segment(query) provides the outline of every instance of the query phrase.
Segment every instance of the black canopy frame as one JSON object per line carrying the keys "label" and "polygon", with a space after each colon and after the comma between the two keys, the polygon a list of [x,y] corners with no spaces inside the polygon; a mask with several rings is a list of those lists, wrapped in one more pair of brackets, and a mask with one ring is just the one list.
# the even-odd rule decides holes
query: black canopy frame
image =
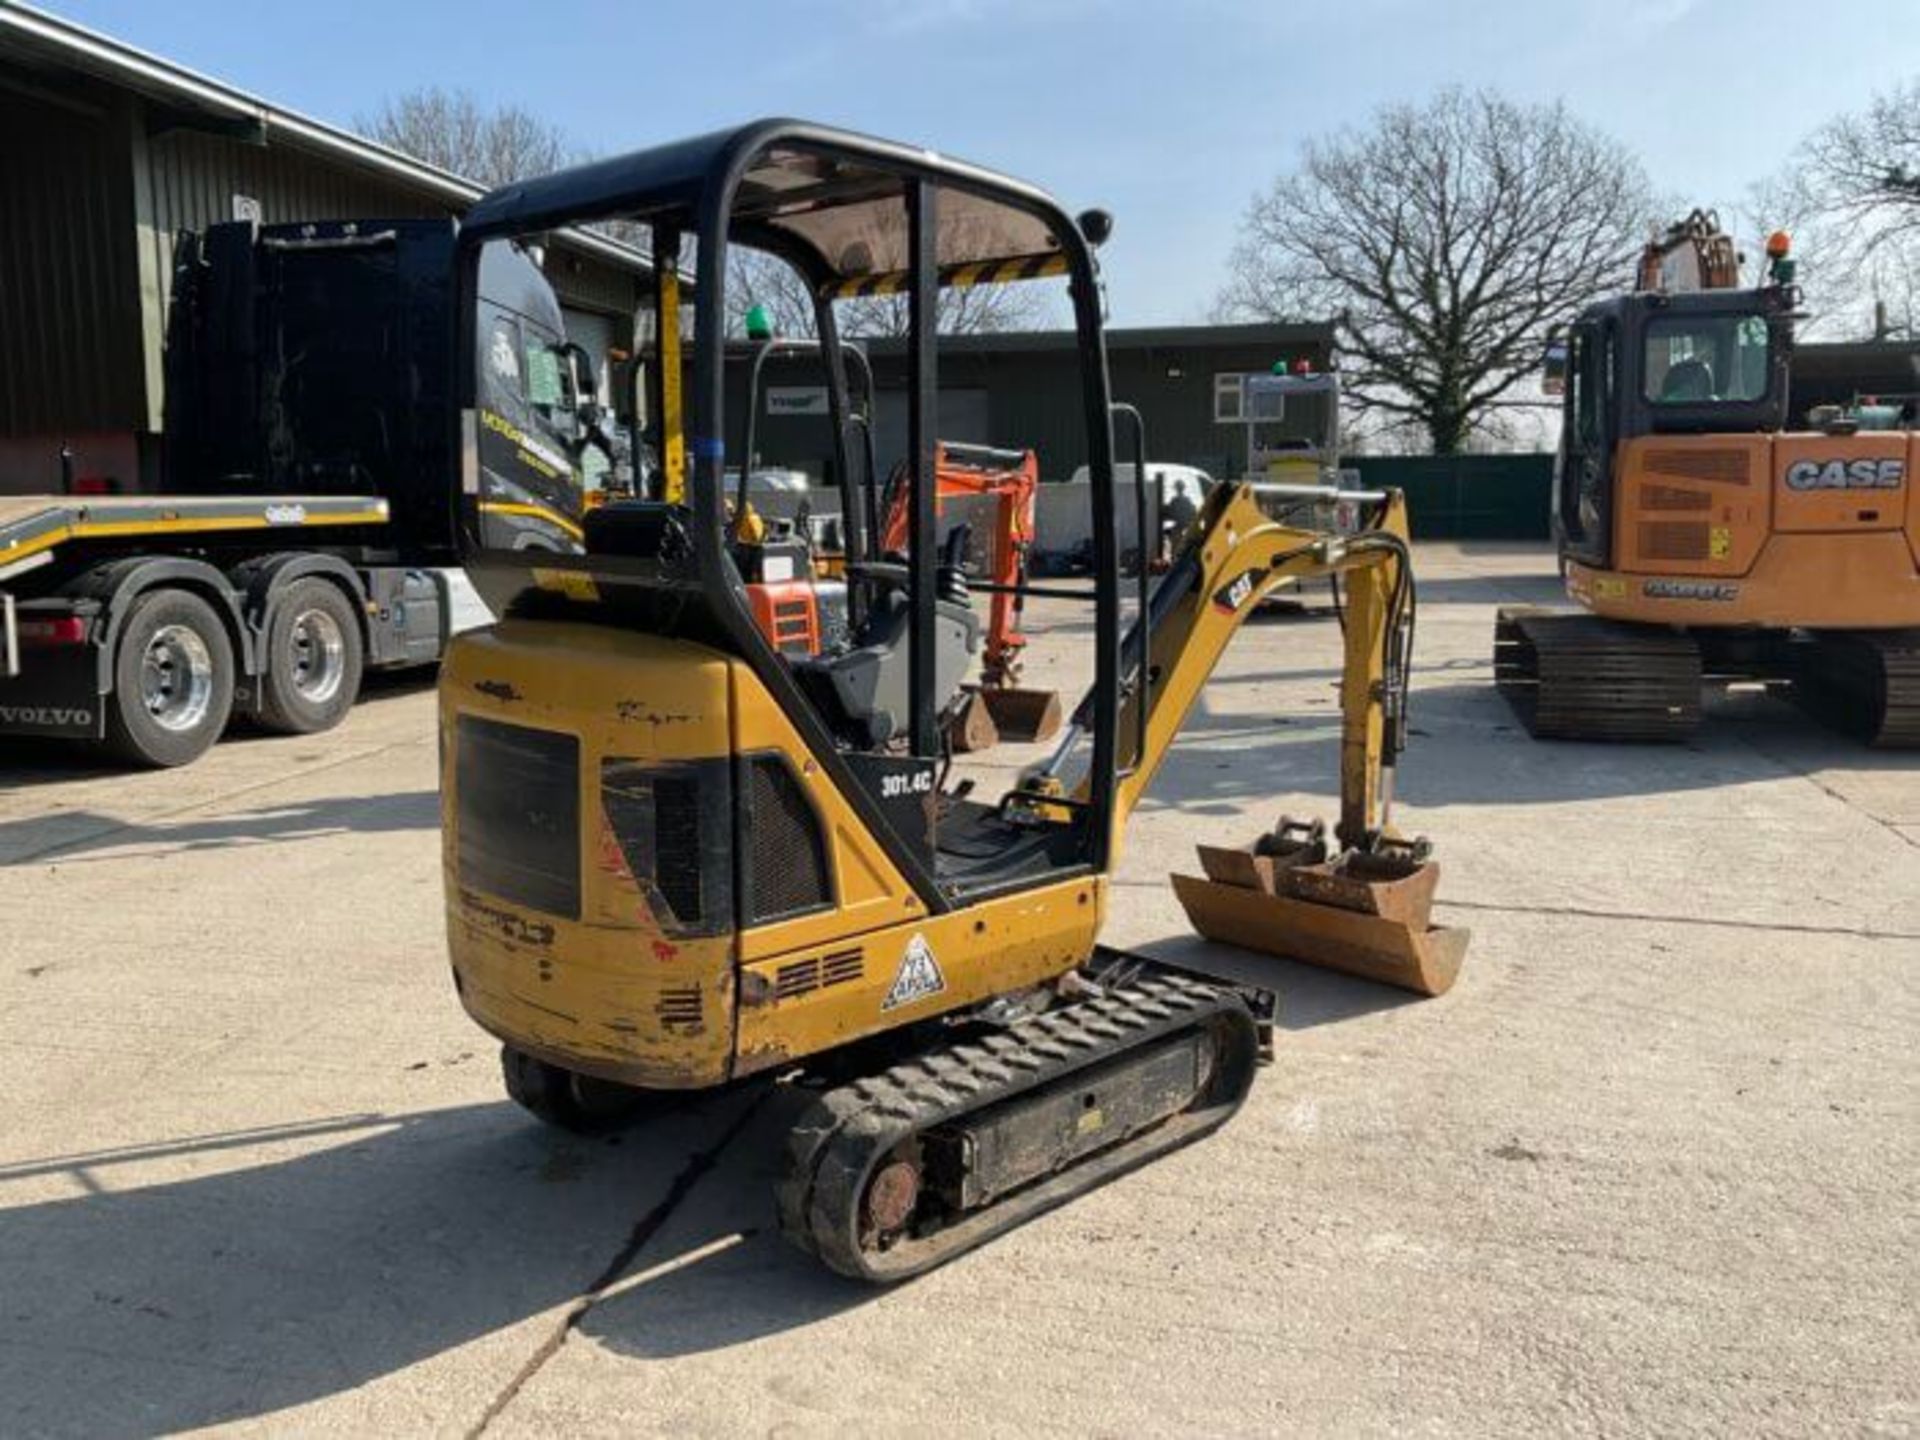
{"label": "black canopy frame", "polygon": [[[800,121],[774,118],[504,186],[474,205],[462,228],[454,356],[472,355],[472,305],[481,247],[491,241],[620,218],[695,237],[694,329],[685,501],[694,562],[671,578],[656,572],[638,582],[695,590],[731,649],[748,663],[932,912],[946,911],[955,897],[940,885],[934,856],[901,829],[856,774],[787,665],[756,625],[726,540],[725,363],[727,257],[733,243],[770,253],[795,267],[812,291],[842,484],[852,486],[854,437],[832,299],[870,280],[909,298],[910,594],[913,608],[911,749],[929,759],[939,750],[933,706],[935,511],[936,303],[939,284],[998,278],[1012,261],[1022,273],[1066,273],[1081,351],[1095,569],[1095,683],[1080,711],[1092,740],[1085,803],[1071,806],[1084,868],[1106,870],[1112,856],[1120,679],[1118,555],[1110,394],[1097,271],[1091,245],[1073,218],[1047,193],[1019,181],[927,150]],[[542,587],[535,570],[583,572],[588,579],[633,584],[616,557],[582,556],[487,557],[488,566],[523,572],[502,588],[505,598]],[[850,559],[866,555],[862,504],[842,499]],[[461,413],[472,414],[474,379],[469,365],[455,377]],[[897,204],[906,220],[898,235],[876,222]],[[469,524],[462,548],[477,545],[478,531]],[[958,218],[942,231],[942,212]]]}

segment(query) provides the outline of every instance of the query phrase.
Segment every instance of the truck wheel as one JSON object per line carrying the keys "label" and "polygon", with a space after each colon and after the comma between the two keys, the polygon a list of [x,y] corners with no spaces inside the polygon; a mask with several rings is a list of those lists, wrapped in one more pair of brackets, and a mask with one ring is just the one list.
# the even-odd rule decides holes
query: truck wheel
{"label": "truck wheel", "polygon": [[337,586],[324,579],[311,577],[294,581],[280,596],[268,634],[264,672],[260,678],[259,720],[266,728],[286,734],[310,734],[330,729],[341,721],[358,698],[363,668],[362,636],[353,605]]}
{"label": "truck wheel", "polygon": [[579,1134],[600,1133],[635,1120],[656,1106],[660,1097],[648,1092],[571,1072],[504,1045],[501,1054],[503,1076],[509,1097],[546,1124]]}
{"label": "truck wheel", "polygon": [[116,755],[135,764],[157,768],[184,765],[199,757],[219,738],[230,716],[234,689],[233,651],[226,629],[209,604],[187,591],[159,588],[138,597],[121,630],[114,660],[114,693],[107,701],[106,746]]}

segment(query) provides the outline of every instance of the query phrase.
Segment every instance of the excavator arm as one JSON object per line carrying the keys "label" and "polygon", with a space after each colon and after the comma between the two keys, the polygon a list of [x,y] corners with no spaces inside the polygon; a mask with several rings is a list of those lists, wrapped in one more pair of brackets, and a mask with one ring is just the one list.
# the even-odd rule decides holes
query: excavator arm
{"label": "excavator arm", "polygon": [[[1254,484],[1215,486],[1170,569],[1151,594],[1144,623],[1137,621],[1125,639],[1119,753],[1122,772],[1113,819],[1115,856],[1128,819],[1149,786],[1231,638],[1266,597],[1289,583],[1336,576],[1344,586],[1339,841],[1347,848],[1366,848],[1385,828],[1392,796],[1391,773],[1403,742],[1413,614],[1413,593],[1405,502],[1397,490],[1374,497],[1380,514],[1372,527],[1350,536],[1293,527],[1264,513]],[[1088,722],[1087,701],[1042,778],[1057,769]],[[1148,657],[1143,688],[1138,660],[1143,634]]]}

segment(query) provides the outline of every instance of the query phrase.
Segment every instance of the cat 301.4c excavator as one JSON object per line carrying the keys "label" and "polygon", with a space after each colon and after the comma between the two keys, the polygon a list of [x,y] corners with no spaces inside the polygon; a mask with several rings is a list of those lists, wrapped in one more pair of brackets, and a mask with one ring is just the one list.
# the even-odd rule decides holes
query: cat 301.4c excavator
{"label": "cat 301.4c excavator", "polygon": [[[784,1233],[837,1271],[876,1281],[913,1275],[1101,1182],[1221,1126],[1247,1095],[1261,1043],[1261,1020],[1241,990],[1097,946],[1123,830],[1232,633],[1276,585],[1338,573],[1346,588],[1339,842],[1355,853],[1395,840],[1383,812],[1404,728],[1414,596],[1401,497],[1380,493],[1359,534],[1294,530],[1263,515],[1251,486],[1217,486],[1164,576],[1120,575],[1111,406],[1094,248],[1111,224],[1100,211],[1072,218],[1041,190],[920,149],[792,121],[765,121],[509,186],[476,204],[462,229],[461,293],[471,300],[483,248],[565,225],[622,217],[652,227],[659,294],[646,406],[663,463],[638,496],[587,513],[582,554],[534,556],[484,545],[473,446],[467,444],[463,563],[502,621],[458,638],[440,685],[446,896],[453,975],[467,1011],[503,1042],[509,1091],[542,1118],[579,1125],[646,1092],[708,1090],[754,1075],[810,1072],[821,1089],[790,1132],[778,1203]],[[935,303],[939,286],[1065,275],[1083,362],[1078,404],[1091,460],[1095,566],[1091,585],[1060,592],[1089,610],[1094,679],[1049,760],[994,801],[945,784],[944,728],[981,639],[966,577],[937,544]],[[752,533],[728,517],[724,365],[727,250],[737,243],[786,259],[813,292],[843,499],[849,639],[818,654],[781,653],[754,619]],[[905,563],[880,561],[866,498],[833,300],[882,289],[910,297],[909,461]],[[684,347],[678,256],[685,236],[698,258],[692,344]],[[475,380],[461,377],[470,443]]]}

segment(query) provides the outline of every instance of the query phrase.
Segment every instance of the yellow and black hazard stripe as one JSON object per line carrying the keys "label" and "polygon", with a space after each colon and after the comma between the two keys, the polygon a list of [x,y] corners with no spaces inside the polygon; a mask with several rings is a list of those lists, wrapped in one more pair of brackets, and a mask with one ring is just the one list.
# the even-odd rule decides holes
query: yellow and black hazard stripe
{"label": "yellow and black hazard stripe", "polygon": [[[940,288],[964,289],[982,285],[1008,283],[1065,274],[1069,268],[1065,254],[1053,253],[940,266],[936,281]],[[897,270],[844,280],[827,286],[824,293],[829,299],[849,299],[905,293],[911,282],[911,270]]]}

